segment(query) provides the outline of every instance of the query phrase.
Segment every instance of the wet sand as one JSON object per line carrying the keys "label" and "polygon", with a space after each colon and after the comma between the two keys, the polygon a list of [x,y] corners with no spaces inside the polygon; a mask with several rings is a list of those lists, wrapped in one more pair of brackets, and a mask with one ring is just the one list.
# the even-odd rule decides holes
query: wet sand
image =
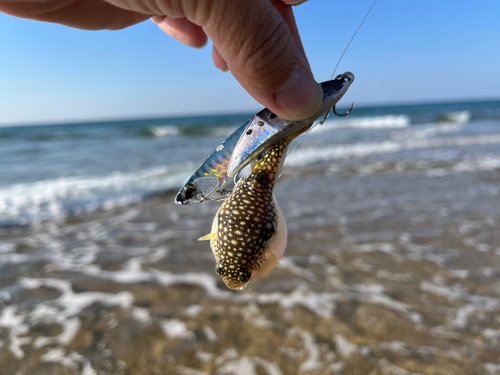
{"label": "wet sand", "polygon": [[214,259],[207,243],[195,240],[209,231],[218,203],[192,207],[174,206],[172,196],[157,197],[129,206],[26,227],[0,228],[0,371],[2,375],[92,374],[183,374],[190,375],[213,374],[342,374],[397,375],[424,374],[500,374],[500,171],[461,173],[424,173],[414,170],[403,171],[384,170],[362,174],[316,172],[310,175],[285,175],[278,185],[276,193],[289,227],[288,247],[281,266],[241,291],[229,291],[214,272]]}

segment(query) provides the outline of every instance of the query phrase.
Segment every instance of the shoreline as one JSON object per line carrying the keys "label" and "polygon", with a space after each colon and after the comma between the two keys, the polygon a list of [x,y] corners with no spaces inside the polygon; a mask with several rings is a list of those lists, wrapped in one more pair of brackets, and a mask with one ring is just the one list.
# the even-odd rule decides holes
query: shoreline
{"label": "shoreline", "polygon": [[398,174],[289,175],[281,180],[275,191],[289,228],[288,247],[280,267],[252,283],[241,293],[228,290],[214,271],[215,261],[207,243],[195,241],[209,230],[219,203],[192,207],[175,205],[171,194],[107,211],[95,212],[57,222],[44,222],[35,227],[14,230],[5,238],[0,263],[0,366],[6,374],[98,373],[111,374],[198,374],[237,373],[242,367],[269,374],[309,373],[314,374],[386,374],[399,373],[488,374],[500,367],[497,354],[500,349],[500,247],[498,195],[487,187],[498,186],[499,173],[480,172],[432,177],[414,170]]}

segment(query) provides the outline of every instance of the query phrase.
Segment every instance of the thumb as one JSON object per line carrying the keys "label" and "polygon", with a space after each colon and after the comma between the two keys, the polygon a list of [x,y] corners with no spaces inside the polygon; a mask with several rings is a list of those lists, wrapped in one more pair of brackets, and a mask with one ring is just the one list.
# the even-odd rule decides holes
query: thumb
{"label": "thumb", "polygon": [[216,49],[233,75],[247,92],[259,102],[281,117],[290,120],[301,120],[313,115],[320,107],[322,96],[322,90],[312,75],[307,60],[301,51],[300,38],[296,44],[297,35],[293,35],[282,15],[293,22],[293,13],[290,7],[280,2],[273,6],[269,0],[220,0],[212,2],[211,15],[203,27],[204,30],[213,42]]}

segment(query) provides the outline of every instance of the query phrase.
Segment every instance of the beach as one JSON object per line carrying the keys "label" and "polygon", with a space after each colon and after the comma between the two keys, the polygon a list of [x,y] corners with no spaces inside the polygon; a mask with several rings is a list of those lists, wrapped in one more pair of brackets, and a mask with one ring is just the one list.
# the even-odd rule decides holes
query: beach
{"label": "beach", "polygon": [[[15,170],[0,166],[0,368],[2,374],[134,374],[245,374],[358,374],[381,375],[442,374],[500,374],[500,101],[361,109],[356,116],[332,120],[314,129],[288,158],[275,192],[288,226],[288,246],[280,265],[269,274],[250,283],[244,291],[229,290],[215,272],[215,260],[207,242],[196,241],[208,232],[220,202],[207,202],[198,206],[174,205],[175,193],[220,140],[228,136],[240,118],[175,120],[131,123],[48,127],[35,129],[0,129],[0,139],[15,165],[24,165],[22,157],[28,149],[40,155],[36,165]],[[106,133],[116,141],[114,148],[100,143]]]}

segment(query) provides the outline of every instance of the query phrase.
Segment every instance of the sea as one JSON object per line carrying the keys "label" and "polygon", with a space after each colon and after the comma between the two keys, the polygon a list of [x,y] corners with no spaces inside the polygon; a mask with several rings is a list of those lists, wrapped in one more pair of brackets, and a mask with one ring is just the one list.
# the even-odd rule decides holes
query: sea
{"label": "sea", "polygon": [[[179,190],[193,172],[220,143],[249,118],[252,114],[150,119],[0,128],[0,226],[29,225],[45,220],[56,220],[84,212],[120,206],[146,199],[156,194]],[[364,171],[390,163],[411,164],[429,173],[434,173],[497,168],[499,164],[500,124],[500,101],[454,103],[357,108],[347,118],[336,118],[332,115],[323,125],[318,125],[287,158],[287,168],[308,169],[329,164],[333,168],[347,168],[351,166]],[[441,164],[447,167],[440,169]]]}
{"label": "sea", "polygon": [[288,224],[288,248],[280,267],[242,291],[229,291],[214,272],[214,258],[207,243],[196,239],[208,233],[220,202],[207,202],[199,206],[175,206],[173,197],[210,153],[253,114],[218,115],[0,127],[0,374],[36,374],[184,374],[191,375],[214,374],[399,374],[500,374],[500,100],[365,107],[355,107],[349,117],[330,116],[324,124],[318,124],[292,148],[275,192]]}

